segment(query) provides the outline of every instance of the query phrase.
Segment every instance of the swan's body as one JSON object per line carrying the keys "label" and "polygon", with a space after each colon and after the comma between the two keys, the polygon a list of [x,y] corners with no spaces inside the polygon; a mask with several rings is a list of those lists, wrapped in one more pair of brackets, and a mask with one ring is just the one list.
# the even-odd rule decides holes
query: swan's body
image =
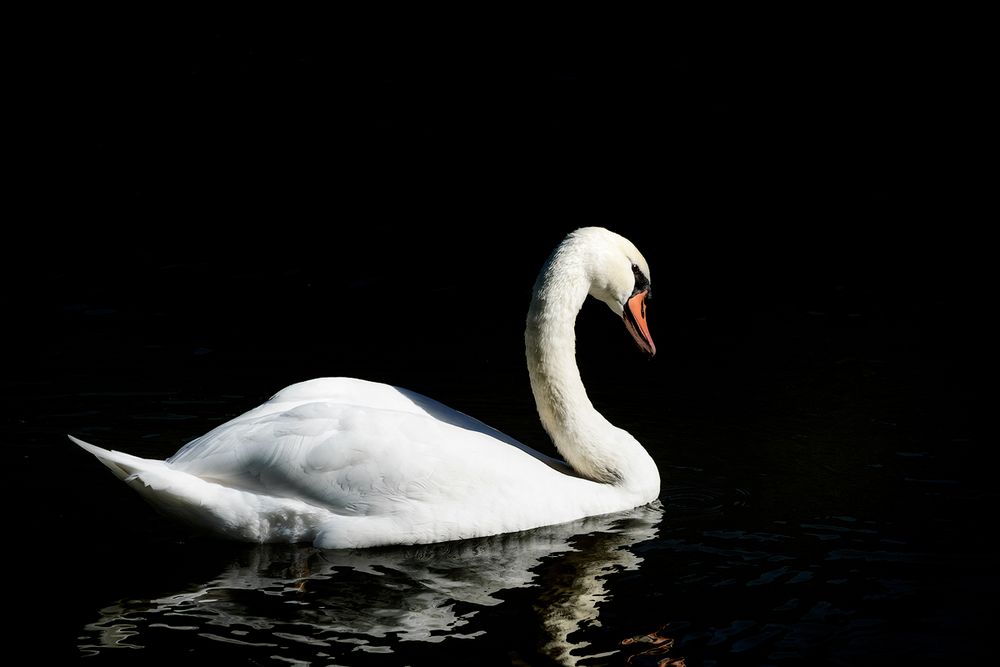
{"label": "swan's body", "polygon": [[75,440],[164,513],[229,537],[254,542],[310,542],[325,548],[428,543],[519,531],[632,508],[657,499],[660,479],[654,462],[633,436],[609,423],[590,403],[575,363],[575,318],[589,292],[623,316],[637,343],[652,355],[655,349],[646,327],[644,305],[649,289],[647,263],[628,240],[601,228],[583,228],[569,235],[548,259],[535,286],[525,336],[529,376],[542,422],[566,463],[546,456],[470,417],[411,391],[351,378],[320,378],[286,387],[267,402],[191,442],[166,461],[142,459]]}

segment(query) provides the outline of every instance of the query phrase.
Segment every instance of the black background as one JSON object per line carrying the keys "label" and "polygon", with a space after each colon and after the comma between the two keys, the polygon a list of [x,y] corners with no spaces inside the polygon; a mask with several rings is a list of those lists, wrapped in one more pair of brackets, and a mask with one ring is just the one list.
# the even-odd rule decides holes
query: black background
{"label": "black background", "polygon": [[[913,431],[960,434],[959,473],[987,482],[989,457],[978,427],[993,298],[987,282],[993,252],[988,217],[976,203],[986,183],[983,58],[976,40],[932,17],[916,26],[898,17],[874,25],[865,15],[840,23],[783,17],[765,33],[737,21],[724,32],[711,22],[695,30],[675,16],[635,16],[621,22],[569,15],[498,22],[448,16],[418,22],[306,17],[295,20],[96,16],[33,27],[13,59],[11,208],[7,211],[0,306],[5,314],[5,429],[20,464],[7,469],[7,488],[35,493],[47,486],[35,452],[52,453],[57,480],[83,465],[64,456],[62,434],[101,423],[103,445],[163,458],[183,443],[139,442],[149,425],[128,419],[145,393],[177,390],[210,398],[240,393],[240,399],[218,410],[217,421],[249,408],[290,382],[326,375],[352,375],[411,387],[480,417],[477,404],[488,404],[493,424],[542,449],[549,446],[534,417],[523,366],[523,320],[536,272],[554,245],[574,227],[600,224],[630,237],[649,260],[654,295],[649,318],[659,357],[649,364],[602,305],[582,312],[578,356],[592,395],[639,421],[668,417],[664,397],[675,399],[674,417],[700,424],[745,418],[758,383],[772,388],[853,358],[890,363],[904,405]],[[153,527],[91,526],[89,504],[68,508],[57,494],[39,496],[32,534],[55,532],[66,544]],[[76,393],[122,391],[121,412],[67,416]],[[197,421],[190,438],[211,426]]]}
{"label": "black background", "polygon": [[657,334],[662,339],[710,315],[721,333],[738,333],[754,314],[780,310],[877,314],[926,327],[959,353],[977,336],[988,250],[986,220],[972,203],[985,179],[975,171],[984,108],[976,43],[941,22],[935,30],[906,20],[826,22],[803,18],[798,28],[693,30],[673,16],[602,22],[598,16],[468,24],[463,31],[432,20],[361,21],[353,18],[242,21],[202,17],[86,17],[41,32],[16,62],[20,94],[14,194],[25,203],[8,221],[3,306],[12,316],[16,363],[77,364],[79,354],[52,359],[51,352],[79,334],[101,312],[136,314],[136,329],[120,328],[113,334],[214,350],[245,344],[281,361],[315,367],[324,350],[369,345],[381,355],[414,356],[408,341],[451,340],[464,354],[486,354],[486,346],[470,345],[478,324],[489,330],[521,317],[536,269],[554,244],[574,227],[599,223],[633,238],[652,265]]}
{"label": "black background", "polygon": [[[987,69],[974,33],[933,16],[800,18],[792,24],[730,21],[692,24],[675,17],[567,15],[552,17],[368,17],[66,16],[26,27],[13,62],[11,207],[6,217],[2,291],[12,428],[45,408],[33,391],[83,392],[98,377],[126,394],[204,382],[206,396],[239,390],[253,402],[292,382],[322,375],[354,375],[411,387],[450,402],[473,399],[470,376],[532,413],[523,370],[523,319],[536,271],[555,244],[576,226],[602,224],[631,238],[650,262],[654,299],[648,316],[660,356],[649,366],[603,307],[584,308],[578,357],[592,388],[624,382],[631,397],[662,389],[671,375],[704,363],[717,384],[736,384],[773,367],[808,375],[815,360],[876,359],[919,370],[931,364],[942,381],[932,383],[977,416],[992,303],[988,280],[993,246],[983,200]],[[136,436],[126,432],[108,445],[126,448]],[[525,439],[542,448],[548,443],[538,430]]]}
{"label": "black background", "polygon": [[[81,392],[98,376],[124,392],[160,391],[199,381],[208,396],[239,391],[261,400],[288,383],[323,375],[352,375],[404,385],[454,403],[476,396],[470,376],[532,412],[523,370],[523,319],[538,266],[566,233],[582,225],[604,225],[634,240],[650,264],[654,298],[648,317],[660,356],[651,367],[627,342],[623,327],[598,306],[583,309],[578,357],[592,389],[625,381],[632,396],[663,389],[669,376],[697,363],[719,369],[712,382],[737,385],[773,367],[809,375],[813,361],[857,358],[896,361],[905,369],[933,364],[964,405],[980,395],[992,300],[987,282],[993,245],[982,199],[985,107],[984,62],[977,39],[939,17],[801,17],[793,24],[766,21],[689,23],[677,17],[571,15],[456,22],[455,17],[83,16],[33,25],[15,60],[14,202],[7,220],[2,292],[12,412],[37,410],[22,382]],[[128,448],[135,433],[108,444]],[[547,447],[538,430],[526,440]]]}

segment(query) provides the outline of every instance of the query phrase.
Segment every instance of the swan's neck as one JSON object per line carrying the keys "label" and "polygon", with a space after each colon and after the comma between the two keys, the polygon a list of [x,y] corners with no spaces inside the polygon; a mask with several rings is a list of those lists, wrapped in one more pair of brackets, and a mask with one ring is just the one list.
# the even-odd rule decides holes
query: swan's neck
{"label": "swan's neck", "polygon": [[627,432],[614,426],[595,409],[587,394],[576,363],[575,350],[575,320],[591,288],[585,249],[563,244],[549,258],[536,283],[528,315],[525,334],[527,362],[532,389],[542,424],[561,455],[582,477],[623,487],[655,498],[659,489],[659,477],[654,463],[642,446]]}

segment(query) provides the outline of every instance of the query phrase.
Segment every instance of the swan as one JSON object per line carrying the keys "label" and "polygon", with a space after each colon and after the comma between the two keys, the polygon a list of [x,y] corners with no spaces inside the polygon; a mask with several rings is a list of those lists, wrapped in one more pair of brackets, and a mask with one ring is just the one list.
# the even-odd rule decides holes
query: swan
{"label": "swan", "polygon": [[657,500],[661,480],[654,460],[632,435],[610,423],[590,402],[575,360],[575,320],[588,295],[610,306],[645,354],[656,354],[646,317],[646,302],[650,295],[649,265],[628,239],[602,227],[583,227],[568,234],[546,260],[535,283],[526,320],[525,347],[530,382],[540,420],[563,460],[547,456],[465,414],[410,390],[353,378],[318,378],[287,386],[263,404],[193,440],[165,461],[146,459],[92,445],[70,435],[71,440],[93,455],[163,514],[227,538],[251,542],[306,542],[327,549],[434,543],[521,531],[635,508]]}

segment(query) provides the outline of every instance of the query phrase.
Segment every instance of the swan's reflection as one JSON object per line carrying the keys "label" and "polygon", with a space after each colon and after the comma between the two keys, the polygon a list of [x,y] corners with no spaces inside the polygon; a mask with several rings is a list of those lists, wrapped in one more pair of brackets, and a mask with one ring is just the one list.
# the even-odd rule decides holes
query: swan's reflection
{"label": "swan's reflection", "polygon": [[[630,547],[654,537],[663,511],[658,503],[626,512],[520,533],[437,545],[349,551],[325,551],[303,546],[251,546],[215,579],[187,590],[150,600],[123,600],[102,610],[102,619],[88,625],[80,647],[89,653],[114,648],[138,648],[207,640],[267,648],[268,654],[285,653],[294,660],[309,655],[329,658],[355,649],[376,652],[405,651],[398,641],[440,642],[448,638],[471,638],[489,631],[467,627],[481,609],[502,604],[501,591],[527,587],[539,587],[534,606],[547,639],[541,650],[564,664],[574,664],[578,658],[570,653],[587,645],[570,641],[571,633],[598,619],[600,603],[608,598],[607,574],[637,569],[642,560]],[[557,575],[540,565],[553,559],[561,559]]]}

